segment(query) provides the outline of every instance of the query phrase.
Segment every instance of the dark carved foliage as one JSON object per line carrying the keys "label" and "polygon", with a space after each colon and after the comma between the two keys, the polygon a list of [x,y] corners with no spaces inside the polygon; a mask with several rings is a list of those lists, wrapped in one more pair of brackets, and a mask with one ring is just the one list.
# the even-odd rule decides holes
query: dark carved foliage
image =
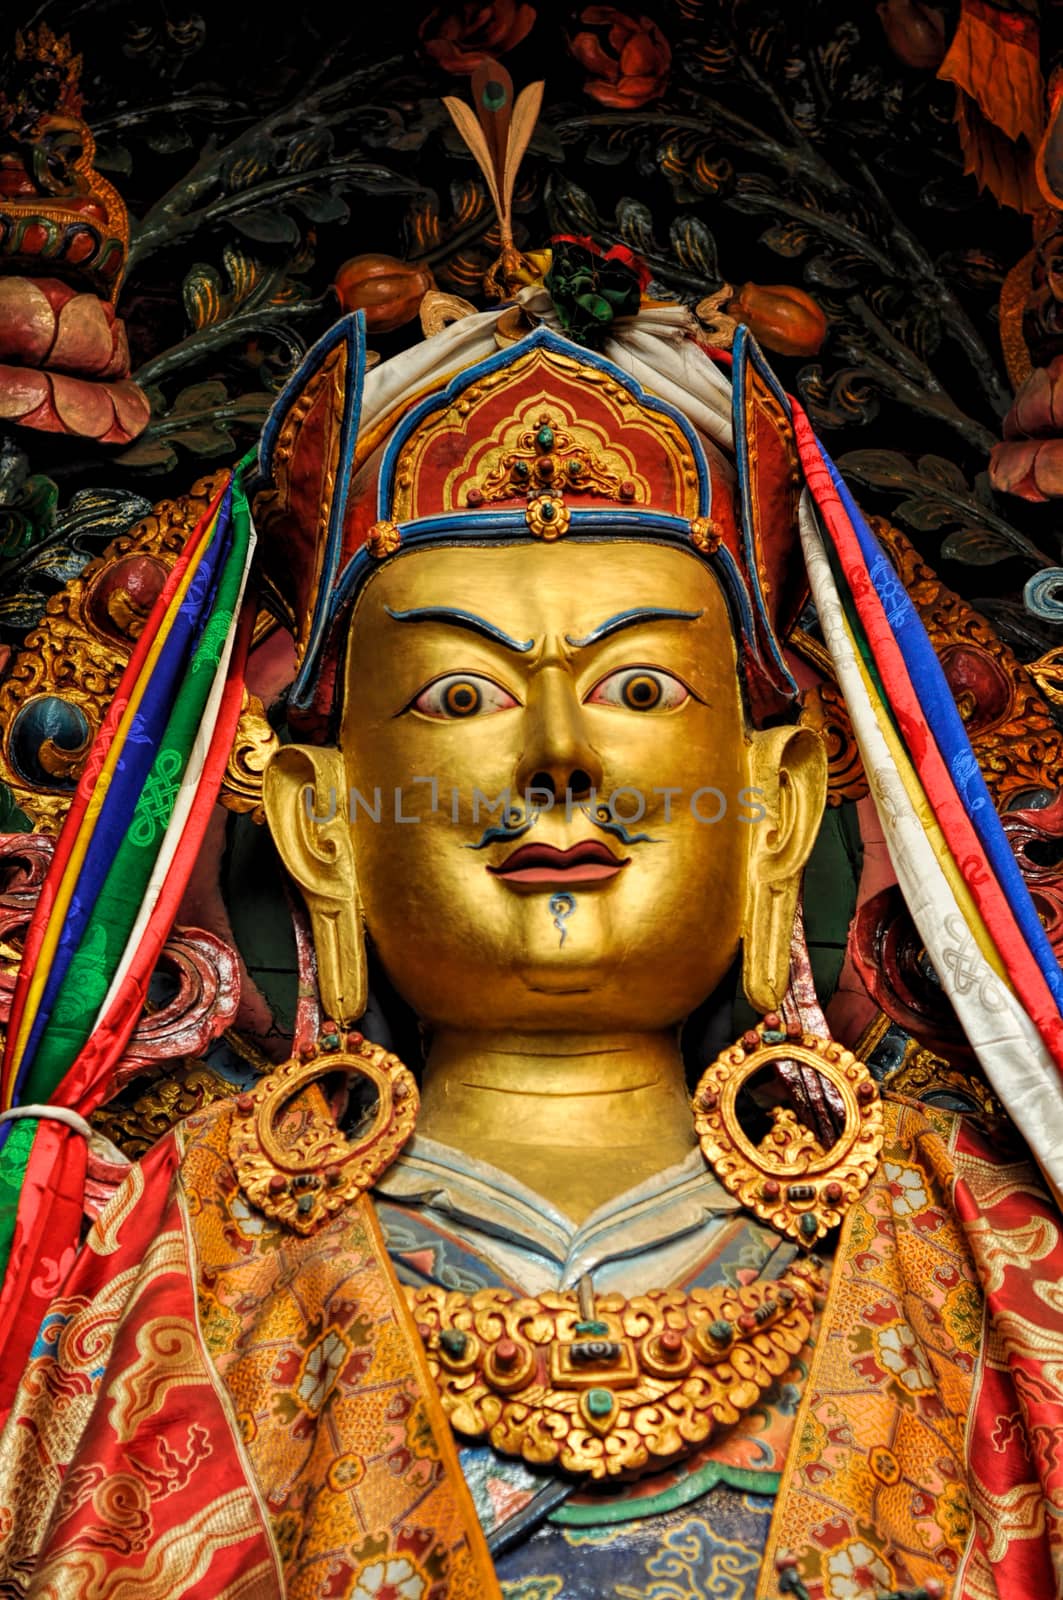
{"label": "dark carved foliage", "polygon": [[[745,281],[803,287],[828,316],[828,337],[815,361],[777,357],[781,377],[800,396],[870,508],[898,518],[951,583],[976,601],[992,566],[992,609],[1017,608],[1012,635],[1018,645],[1025,579],[1060,560],[1057,518],[989,490],[984,464],[1010,400],[994,318],[1002,276],[1029,247],[1029,226],[978,195],[955,138],[952,89],[893,55],[874,7],[841,0],[773,7],[758,0],[670,0],[653,10],[653,73],[640,80],[598,78],[569,47],[581,24],[550,6],[495,41],[518,84],[545,76],[547,96],[515,198],[519,245],[534,250],[560,231],[635,250],[652,272],[651,293],[697,302]],[[377,251],[423,262],[442,288],[475,300],[498,245],[485,188],[440,103],[442,93],[468,94],[465,66],[481,37],[435,40],[426,4],[339,13],[321,0],[257,16],[246,8],[152,21],[130,0],[113,0],[88,22],[76,0],[49,7],[50,26],[71,31],[86,60],[87,114],[98,135],[100,160],[135,214],[129,265],[119,308],[129,327],[136,374],[153,401],[148,432],[119,454],[20,431],[21,469],[0,472],[0,558],[8,561],[1,624],[8,639],[34,621],[37,597],[99,547],[83,519],[70,533],[74,490],[126,483],[109,504],[124,517],[123,493],[153,498],[183,488],[205,461],[230,459],[248,447],[284,377],[340,309],[330,283],[346,257]],[[416,324],[376,340],[382,357],[419,335]]]}

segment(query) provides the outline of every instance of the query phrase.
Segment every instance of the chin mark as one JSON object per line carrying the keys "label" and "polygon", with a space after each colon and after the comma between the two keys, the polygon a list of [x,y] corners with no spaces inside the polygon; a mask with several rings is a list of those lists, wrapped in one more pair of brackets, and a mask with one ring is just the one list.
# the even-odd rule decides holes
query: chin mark
{"label": "chin mark", "polygon": [[548,903],[548,909],[552,917],[554,926],[560,934],[559,945],[563,946],[566,936],[565,922],[576,911],[576,901],[573,895],[566,892],[552,894]]}

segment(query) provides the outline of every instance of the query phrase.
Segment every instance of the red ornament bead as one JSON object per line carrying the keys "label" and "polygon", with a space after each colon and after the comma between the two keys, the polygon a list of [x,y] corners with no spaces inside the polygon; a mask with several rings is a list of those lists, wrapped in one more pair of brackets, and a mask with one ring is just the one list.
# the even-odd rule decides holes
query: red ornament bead
{"label": "red ornament bead", "polygon": [[759,1033],[752,1029],[747,1031],[743,1034],[741,1042],[744,1048],[748,1050],[753,1050],[757,1048],[761,1042]]}
{"label": "red ornament bead", "polygon": [[495,1349],[495,1363],[498,1368],[504,1371],[512,1370],[517,1364],[520,1352],[515,1342],[510,1339],[506,1338],[499,1341]]}
{"label": "red ornament bead", "polygon": [[677,1330],[667,1329],[660,1336],[659,1345],[662,1355],[667,1359],[676,1359],[681,1355],[683,1348],[683,1337]]}
{"label": "red ornament bead", "polygon": [[763,1024],[764,1028],[774,1031],[779,1029],[781,1020],[777,1012],[773,1011],[766,1014],[763,1018]]}
{"label": "red ornament bead", "polygon": [[835,1206],[841,1203],[844,1196],[844,1192],[841,1185],[838,1182],[832,1181],[825,1186],[824,1193],[824,1197],[829,1204]]}
{"label": "red ornament bead", "polygon": [[268,1189],[271,1194],[279,1194],[285,1191],[287,1187],[287,1180],[280,1173],[276,1173],[270,1176],[268,1184]]}

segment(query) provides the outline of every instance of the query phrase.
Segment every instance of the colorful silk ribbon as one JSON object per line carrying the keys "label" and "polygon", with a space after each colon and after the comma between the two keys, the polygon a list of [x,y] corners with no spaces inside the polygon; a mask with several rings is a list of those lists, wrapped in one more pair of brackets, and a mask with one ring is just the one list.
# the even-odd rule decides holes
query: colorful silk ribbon
{"label": "colorful silk ribbon", "polygon": [[[66,1106],[86,1115],[109,1094],[113,1072],[142,1009],[150,979],[197,856],[222,779],[243,699],[243,670],[253,617],[240,609],[254,542],[241,465],[192,535],[156,603],[103,725],[56,851],[26,939],[25,981],[15,997],[3,1074],[6,1099],[24,1086],[20,1099]],[[77,1248],[82,1211],[85,1160],[84,1137],[52,1119],[16,1121],[0,1154],[0,1262],[8,1261],[0,1302],[4,1342],[0,1373],[0,1410],[5,1410],[40,1321]]]}

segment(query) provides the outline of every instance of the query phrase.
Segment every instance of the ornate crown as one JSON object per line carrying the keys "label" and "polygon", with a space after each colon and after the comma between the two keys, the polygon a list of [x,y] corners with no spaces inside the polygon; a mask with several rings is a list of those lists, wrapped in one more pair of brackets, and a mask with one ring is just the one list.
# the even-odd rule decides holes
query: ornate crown
{"label": "ornate crown", "polygon": [[377,368],[366,382],[362,322],[347,317],[312,350],[279,399],[263,431],[256,508],[266,574],[287,605],[301,665],[289,709],[304,731],[324,736],[334,723],[336,676],[349,609],[359,589],[381,562],[426,544],[635,538],[678,545],[710,563],[721,582],[735,628],[749,712],[758,725],[791,715],[797,692],[776,640],[776,627],[789,628],[803,602],[803,566],[788,559],[795,535],[797,476],[785,398],[748,337],[736,340],[734,395],[738,474],[682,413],[641,386],[614,363],[543,327],[436,384],[392,422],[358,431],[363,388],[387,381],[387,366]]}

